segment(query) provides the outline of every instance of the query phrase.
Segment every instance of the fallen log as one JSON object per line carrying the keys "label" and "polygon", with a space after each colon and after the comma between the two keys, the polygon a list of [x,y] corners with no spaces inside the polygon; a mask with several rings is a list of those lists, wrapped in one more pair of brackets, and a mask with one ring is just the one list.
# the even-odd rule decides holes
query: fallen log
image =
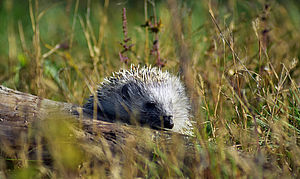
{"label": "fallen log", "polygon": [[[64,116],[68,119],[73,119],[78,116],[71,115],[82,109],[79,106],[68,103],[58,102],[42,98],[29,94],[10,89],[0,85],[0,138],[4,137],[13,140],[17,138],[16,134],[20,133],[19,130],[21,131],[26,129],[33,124],[41,120],[44,120],[50,117],[60,117]],[[117,135],[118,134],[123,137],[130,133],[130,129],[128,127],[102,121],[94,120],[87,118],[83,116],[80,116],[80,121],[85,130],[86,133],[93,133],[92,130],[94,130],[103,133],[103,136],[111,139],[110,135],[113,133]]]}
{"label": "fallen log", "polygon": [[[144,128],[137,126],[126,125],[117,123],[111,123],[97,120],[93,120],[82,115],[71,115],[82,109],[78,106],[73,104],[54,101],[42,98],[29,94],[10,89],[0,85],[0,145],[5,147],[0,148],[2,154],[11,156],[18,155],[18,149],[23,149],[24,142],[20,142],[20,138],[25,137],[28,142],[27,146],[30,150],[29,158],[34,159],[42,158],[44,161],[50,158],[48,150],[42,151],[42,156],[38,157],[36,154],[38,149],[38,141],[36,137],[32,137],[32,132],[35,135],[40,134],[40,130],[44,132],[41,136],[41,145],[43,145],[43,138],[47,138],[53,135],[48,129],[54,126],[57,128],[65,122],[72,123],[70,129],[76,140],[85,152],[90,152],[97,159],[101,160],[108,156],[121,155],[126,155],[126,150],[135,151],[136,155],[149,156],[153,156],[153,144],[159,144],[159,147],[166,151],[172,151],[167,146],[174,146],[174,135],[176,138],[177,154],[181,156],[182,160],[188,158],[189,163],[196,159],[193,156],[193,143],[185,142],[191,139],[191,137],[167,131],[161,131]],[[8,148],[16,151],[12,154],[7,154]],[[184,147],[180,147],[178,140],[182,141]],[[50,142],[56,139],[50,138]]]}

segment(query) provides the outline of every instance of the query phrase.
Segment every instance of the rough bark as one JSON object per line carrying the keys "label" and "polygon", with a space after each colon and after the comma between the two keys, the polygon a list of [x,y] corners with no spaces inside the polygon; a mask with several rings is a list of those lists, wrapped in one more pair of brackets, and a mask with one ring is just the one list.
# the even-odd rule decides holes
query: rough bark
{"label": "rough bark", "polygon": [[[19,131],[26,131],[30,127],[35,126],[32,124],[41,120],[45,120],[51,116],[51,117],[62,115],[60,116],[66,115],[66,119],[73,119],[77,116],[72,115],[76,110],[80,110],[80,107],[69,103],[58,102],[46,99],[41,98],[33,95],[21,92],[10,89],[0,85],[0,137],[12,140],[16,139],[21,132]],[[126,129],[125,131],[118,125],[101,121],[95,121],[87,118],[81,117],[80,122],[81,120],[83,128],[89,133],[93,130],[98,130],[98,132],[107,133],[115,132],[116,133],[122,133],[127,134]],[[96,129],[92,129],[93,126]]]}

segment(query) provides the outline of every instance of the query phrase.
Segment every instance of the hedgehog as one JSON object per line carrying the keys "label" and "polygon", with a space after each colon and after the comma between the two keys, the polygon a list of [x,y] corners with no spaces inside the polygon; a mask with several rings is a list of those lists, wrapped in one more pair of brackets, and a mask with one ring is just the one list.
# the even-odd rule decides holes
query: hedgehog
{"label": "hedgehog", "polygon": [[160,68],[148,66],[141,67],[133,65],[132,64],[129,70],[123,69],[104,79],[97,88],[95,95],[91,95],[86,104],[83,105],[83,113],[92,118],[94,111],[94,104],[97,104],[97,119],[102,121],[115,122],[119,121],[123,123],[145,126],[156,129],[167,129],[181,133],[186,133],[187,131],[191,131],[192,127],[189,114],[190,108],[189,100],[186,94],[185,89],[179,78],[166,71],[162,71]]}

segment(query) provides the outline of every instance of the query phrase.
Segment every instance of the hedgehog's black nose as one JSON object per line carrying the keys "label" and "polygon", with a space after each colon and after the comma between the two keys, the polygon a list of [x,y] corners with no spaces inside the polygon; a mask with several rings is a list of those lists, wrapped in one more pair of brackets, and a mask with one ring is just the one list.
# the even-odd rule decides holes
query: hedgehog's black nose
{"label": "hedgehog's black nose", "polygon": [[162,127],[172,129],[174,127],[174,123],[172,119],[174,117],[170,115],[168,116],[163,116],[164,126]]}

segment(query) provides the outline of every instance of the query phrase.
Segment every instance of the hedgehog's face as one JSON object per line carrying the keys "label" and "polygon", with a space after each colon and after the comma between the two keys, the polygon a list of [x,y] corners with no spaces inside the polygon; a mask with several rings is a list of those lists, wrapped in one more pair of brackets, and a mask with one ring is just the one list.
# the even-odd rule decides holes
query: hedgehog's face
{"label": "hedgehog's face", "polygon": [[155,126],[160,127],[171,129],[176,125],[175,120],[174,122],[176,116],[174,112],[173,105],[174,99],[173,101],[174,95],[169,93],[175,90],[171,88],[170,89],[168,85],[164,85],[157,83],[152,83],[154,84],[149,84],[145,88],[147,92],[149,100],[144,103],[143,106],[144,111],[149,111],[143,116],[149,116],[150,120],[150,126],[155,127]]}
{"label": "hedgehog's face", "polygon": [[151,126],[149,127],[156,128],[165,128],[172,129],[174,126],[173,117],[172,115],[168,115],[163,109],[161,105],[155,101],[147,101],[143,104],[142,108],[141,123],[146,123]]}
{"label": "hedgehog's face", "polygon": [[173,131],[182,132],[182,131],[185,127],[186,130],[189,126],[189,122],[188,118],[189,110],[190,104],[189,106],[188,100],[185,94],[184,88],[180,82],[178,78],[173,77],[169,77],[168,80],[160,82],[156,82],[148,85],[147,88],[148,93],[153,101],[155,101],[155,104],[159,106],[158,109],[161,109],[161,112],[162,116],[166,116],[167,119],[169,115],[172,119],[173,124],[174,122],[172,129]]}
{"label": "hedgehog's face", "polygon": [[152,128],[166,128],[171,129],[174,127],[173,116],[171,113],[166,111],[164,106],[156,100],[151,97],[154,95],[150,95],[150,91],[146,90],[146,88],[140,86],[135,83],[130,82],[124,85],[123,86],[121,90],[122,97],[122,101],[119,103],[127,104],[128,108],[131,106],[131,111],[128,112],[132,113],[129,115],[131,119],[127,120],[131,123],[139,122],[142,125],[148,125]]}

